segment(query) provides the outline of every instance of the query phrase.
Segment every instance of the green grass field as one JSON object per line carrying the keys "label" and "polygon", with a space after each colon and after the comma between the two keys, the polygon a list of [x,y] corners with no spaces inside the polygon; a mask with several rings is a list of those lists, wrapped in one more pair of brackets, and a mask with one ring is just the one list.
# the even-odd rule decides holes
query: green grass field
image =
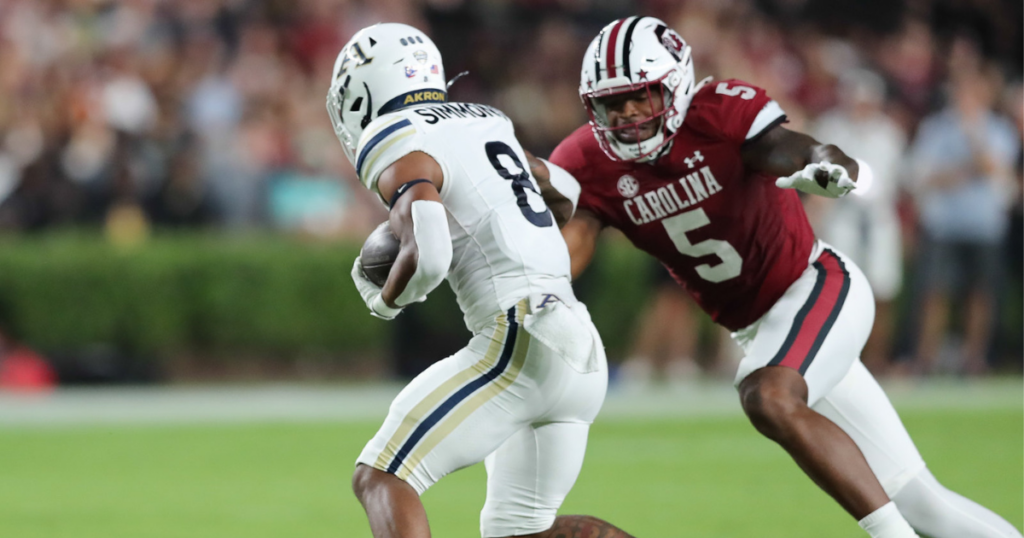
{"label": "green grass field", "polygon": [[[0,536],[14,538],[151,538],[370,537],[363,515],[348,486],[352,461],[376,427],[375,423],[314,423],[310,424],[199,426],[95,426],[79,428],[19,428],[0,430]],[[604,420],[595,425],[583,473],[564,507],[563,513],[591,513],[606,518],[640,537],[759,538],[863,537],[857,525],[804,477],[780,449],[757,435],[741,416],[650,421]],[[992,508],[1019,527],[1024,519],[1024,412],[1019,410],[911,411],[903,416],[933,472],[948,486]],[[479,465],[448,477],[423,497],[437,538],[476,537],[485,484],[485,473]]]}

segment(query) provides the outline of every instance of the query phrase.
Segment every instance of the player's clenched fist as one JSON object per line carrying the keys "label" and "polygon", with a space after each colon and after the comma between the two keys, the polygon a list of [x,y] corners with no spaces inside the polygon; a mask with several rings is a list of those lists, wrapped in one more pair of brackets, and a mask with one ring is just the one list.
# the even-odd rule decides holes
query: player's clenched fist
{"label": "player's clenched fist", "polygon": [[382,288],[370,281],[365,275],[362,268],[360,258],[357,257],[353,265],[351,272],[351,276],[356,287],[372,315],[384,319],[389,320],[395,318],[401,312],[401,308],[391,308],[383,301],[382,294]]}

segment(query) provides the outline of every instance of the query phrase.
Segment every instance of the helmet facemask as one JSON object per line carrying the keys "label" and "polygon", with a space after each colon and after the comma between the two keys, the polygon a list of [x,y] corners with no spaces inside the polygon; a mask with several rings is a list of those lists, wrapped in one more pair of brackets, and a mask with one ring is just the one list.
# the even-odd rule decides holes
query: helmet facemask
{"label": "helmet facemask", "polygon": [[358,144],[358,138],[346,127],[344,119],[345,112],[344,108],[348,91],[341,83],[342,81],[338,80],[333,84],[328,93],[327,100],[327,107],[329,116],[335,133],[348,159],[354,162],[356,149]]}
{"label": "helmet facemask", "polygon": [[[583,101],[599,143],[604,151],[616,160],[642,161],[653,160],[669,142],[674,135],[666,127],[674,122],[670,121],[679,113],[672,103],[673,93],[666,90],[662,82],[671,74],[667,73],[659,79],[594,91],[583,95]],[[618,95],[639,92],[644,92],[651,114],[634,122],[616,126],[610,124],[605,102],[608,98]],[[646,139],[642,138],[644,126],[655,122],[655,132]],[[624,141],[619,137],[628,131],[634,134],[634,141]],[[661,97],[657,101],[656,94]]]}

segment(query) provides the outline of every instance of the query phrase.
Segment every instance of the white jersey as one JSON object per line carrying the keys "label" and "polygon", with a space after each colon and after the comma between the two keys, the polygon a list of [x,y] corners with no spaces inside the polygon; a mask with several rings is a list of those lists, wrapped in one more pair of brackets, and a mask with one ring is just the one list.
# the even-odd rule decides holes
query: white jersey
{"label": "white jersey", "polygon": [[444,180],[440,195],[447,212],[453,247],[453,261],[447,278],[464,313],[467,327],[475,333],[525,297],[536,294],[553,294],[563,301],[575,302],[570,282],[570,261],[567,248],[551,213],[540,195],[536,181],[530,174],[524,152],[516,139],[512,123],[502,112],[490,106],[464,103],[443,103],[414,106],[381,116],[367,126],[358,143],[356,169],[364,185],[379,196],[377,181],[382,172],[398,159],[414,151],[426,153],[435,159],[443,171]]}

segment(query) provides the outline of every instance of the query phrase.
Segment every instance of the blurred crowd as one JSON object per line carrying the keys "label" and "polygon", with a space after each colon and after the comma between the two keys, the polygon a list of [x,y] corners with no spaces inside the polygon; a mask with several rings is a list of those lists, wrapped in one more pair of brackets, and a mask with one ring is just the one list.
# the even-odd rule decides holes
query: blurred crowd
{"label": "blurred crowd", "polygon": [[[405,22],[426,30],[444,53],[448,75],[469,71],[452,89],[452,99],[497,105],[512,117],[525,147],[543,156],[586,119],[577,95],[579,64],[588,41],[610,20],[638,12],[665,18],[693,47],[697,75],[743,79],[767,89],[786,109],[792,126],[833,142],[874,165],[878,184],[871,198],[808,206],[818,233],[855,258],[871,279],[879,301],[879,350],[893,350],[893,298],[911,287],[914,341],[906,344],[914,371],[932,371],[949,325],[962,324],[956,352],[966,370],[980,373],[993,336],[1000,283],[1020,280],[1021,217],[1022,49],[1022,6],[1019,0],[646,0],[2,0],[0,14],[0,229],[16,233],[70,226],[101,227],[116,240],[140,240],[153,228],[277,229],[318,236],[362,238],[385,214],[361,186],[334,138],[323,104],[337,50],[360,28],[379,21]],[[915,262],[910,281],[904,282],[903,260]]]}

